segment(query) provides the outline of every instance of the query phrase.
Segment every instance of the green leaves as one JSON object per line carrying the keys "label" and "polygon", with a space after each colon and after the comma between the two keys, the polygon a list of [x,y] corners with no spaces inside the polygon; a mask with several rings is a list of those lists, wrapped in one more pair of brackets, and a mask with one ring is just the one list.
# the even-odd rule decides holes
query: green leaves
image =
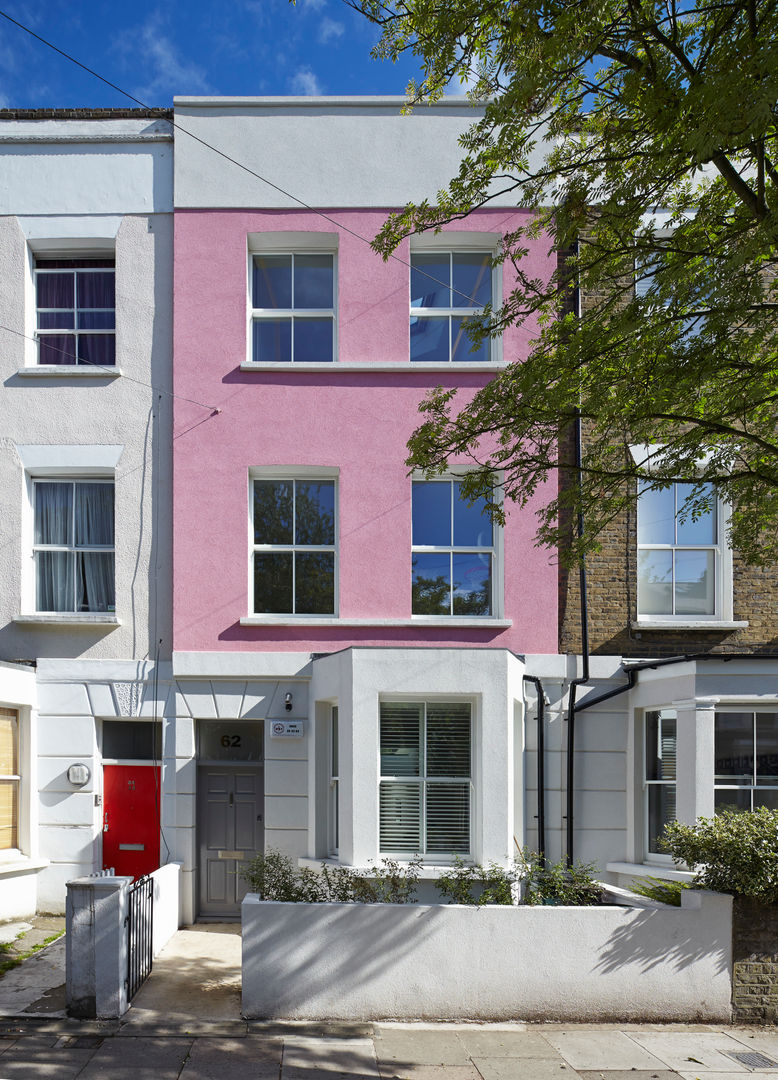
{"label": "green leaves", "polygon": [[745,813],[726,809],[712,819],[700,818],[693,827],[675,821],[666,827],[662,843],[676,863],[684,862],[692,870],[698,869],[694,881],[695,886],[749,898],[762,904],[771,905],[778,903],[778,812],[762,807]]}
{"label": "green leaves", "polygon": [[[422,59],[424,78],[412,98],[434,100],[461,79],[479,75],[472,95],[484,103],[479,117],[464,138],[461,171],[434,203],[411,204],[388,220],[373,243],[385,257],[410,233],[434,229],[487,203],[495,189],[533,211],[524,226],[505,239],[501,257],[515,264],[518,284],[480,330],[495,335],[511,324],[539,323],[540,331],[528,350],[462,409],[454,395],[437,393],[423,404],[423,422],[409,443],[409,466],[435,472],[454,454],[472,452],[483,465],[479,480],[485,487],[490,469],[504,471],[506,496],[523,506],[557,469],[563,482],[541,517],[539,540],[554,547],[565,540],[567,515],[583,506],[588,534],[565,558],[596,548],[598,534],[636,498],[638,479],[714,482],[733,507],[729,538],[747,561],[764,562],[778,557],[778,436],[778,164],[776,160],[778,81],[778,6],[766,0],[728,0],[716,5],[621,4],[591,0],[552,4],[523,0],[408,0],[388,6],[372,0],[351,3],[382,27],[382,54],[393,58],[409,48]],[[562,256],[549,282],[530,280],[524,269],[529,242],[545,232]],[[573,469],[565,428],[579,407],[586,427],[583,488],[565,482]],[[641,468],[627,450],[632,443],[662,444],[666,451]]]}

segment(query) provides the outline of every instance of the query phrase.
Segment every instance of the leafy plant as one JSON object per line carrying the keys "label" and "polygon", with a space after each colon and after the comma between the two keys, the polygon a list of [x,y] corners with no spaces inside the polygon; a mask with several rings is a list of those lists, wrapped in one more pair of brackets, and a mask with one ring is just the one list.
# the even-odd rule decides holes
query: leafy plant
{"label": "leafy plant", "polygon": [[281,902],[304,903],[342,902],[353,903],[414,903],[422,860],[416,858],[403,865],[394,860],[384,859],[371,873],[363,874],[349,867],[332,866],[322,863],[320,871],[307,867],[297,867],[289,856],[274,849],[256,856],[243,870],[242,875],[252,891],[257,892],[263,899]]}
{"label": "leafy plant", "polygon": [[[492,498],[497,519],[504,513],[493,493],[496,472],[505,498],[525,507],[557,469],[562,481],[541,510],[540,540],[571,560],[585,549],[596,550],[611,522],[637,500],[640,479],[661,490],[680,478],[693,486],[688,514],[712,483],[731,505],[730,536],[739,553],[755,563],[773,561],[778,553],[778,445],[775,438],[775,388],[778,375],[778,181],[776,87],[778,83],[778,5],[761,1],[605,4],[596,0],[550,4],[537,0],[345,0],[383,31],[374,54],[394,60],[411,53],[421,78],[409,87],[411,102],[436,101],[459,83],[481,107],[464,137],[459,174],[432,199],[412,203],[388,219],[373,245],[386,258],[408,234],[439,230],[494,201],[524,208],[494,257],[515,267],[516,283],[498,305],[471,320],[470,334],[479,341],[513,327],[521,332],[521,346],[505,338],[507,366],[474,395],[439,387],[422,403],[422,424],[410,438],[408,466],[437,474],[466,450],[481,464],[462,483],[465,496]],[[579,414],[586,425],[582,475],[566,484],[576,464],[565,442],[559,443],[560,423]],[[533,258],[533,246],[542,235],[544,245],[564,254],[554,273],[543,276]],[[584,509],[588,526],[580,541],[568,537],[567,515]],[[663,451],[635,462],[625,443],[662,445]]]}
{"label": "leafy plant", "polygon": [[631,890],[632,892],[650,899],[677,907],[681,905],[681,894],[683,890],[692,887],[691,883],[661,879],[654,877],[648,877],[632,883]]}
{"label": "leafy plant", "polygon": [[525,886],[524,903],[531,905],[578,906],[592,906],[600,904],[602,899],[602,888],[594,876],[594,865],[578,862],[568,867],[564,861],[546,865],[537,853],[522,851],[523,877]]}
{"label": "leafy plant", "polygon": [[515,862],[512,868],[507,869],[493,862],[486,867],[479,864],[468,864],[456,855],[452,869],[440,875],[436,882],[437,889],[444,898],[448,898],[449,903],[481,906],[489,904],[498,905],[510,905],[514,903],[514,895],[519,875],[519,871]]}
{"label": "leafy plant", "polygon": [[683,862],[692,870],[696,870],[694,886],[748,898],[766,905],[778,904],[778,811],[761,807],[754,811],[742,812],[728,809],[713,818],[701,818],[693,825],[674,822],[667,825],[661,843],[677,864]]}

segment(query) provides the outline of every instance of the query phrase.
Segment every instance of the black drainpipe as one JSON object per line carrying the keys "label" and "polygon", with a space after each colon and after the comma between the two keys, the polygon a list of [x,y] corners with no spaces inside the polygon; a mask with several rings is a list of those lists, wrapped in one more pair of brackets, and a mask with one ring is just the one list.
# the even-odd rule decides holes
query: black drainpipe
{"label": "black drainpipe", "polygon": [[524,674],[524,681],[534,684],[537,694],[537,771],[538,811],[537,815],[538,823],[538,853],[541,858],[541,865],[545,859],[545,770],[544,766],[545,750],[544,723],[545,693],[541,680],[537,677]]}
{"label": "black drainpipe", "polygon": [[[582,676],[571,680],[570,685],[567,721],[566,818],[566,865],[571,866],[574,860],[574,765],[576,698],[577,687],[589,682],[589,653],[587,583],[585,559],[581,553],[579,568],[582,657]],[[582,422],[580,410],[576,410],[575,443],[575,456],[579,490],[582,494]],[[584,517],[580,502],[577,517],[577,532],[579,540],[584,537]]]}

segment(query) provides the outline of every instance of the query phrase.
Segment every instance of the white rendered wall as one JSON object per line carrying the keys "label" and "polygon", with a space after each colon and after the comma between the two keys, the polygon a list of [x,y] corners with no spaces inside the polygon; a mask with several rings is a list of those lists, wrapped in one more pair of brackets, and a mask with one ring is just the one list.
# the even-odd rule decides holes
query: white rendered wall
{"label": "white rendered wall", "polygon": [[119,120],[0,120],[0,155],[2,159],[3,183],[0,189],[0,215],[89,215],[166,213],[172,210],[173,148],[170,123],[162,119],[125,119]]}
{"label": "white rendered wall", "polygon": [[514,852],[514,787],[516,780],[513,769],[514,706],[521,699],[523,664],[506,650],[437,648],[409,649],[356,648],[315,661],[311,694],[313,701],[336,701],[339,710],[340,784],[340,829],[339,860],[345,864],[362,865],[378,858],[379,718],[381,698],[389,696],[395,700],[462,699],[473,703],[473,775],[474,797],[472,826],[473,856],[479,862],[505,862]]}
{"label": "white rendered wall", "polygon": [[[34,314],[29,251],[22,225],[15,217],[0,218],[0,273],[6,285],[0,294],[0,323],[15,333],[0,331],[0,379],[4,420],[0,437],[0,516],[3,522],[4,557],[0,564],[0,659],[35,659],[39,657],[85,657],[145,658],[159,650],[169,657],[171,645],[171,528],[170,495],[171,452],[170,405],[172,338],[172,220],[171,215],[123,216],[115,238],[117,301],[117,367],[122,374],[97,377],[79,370],[42,375],[29,366]],[[119,627],[15,622],[32,611],[31,516],[25,474],[17,446],[84,446],[98,457],[105,447],[122,447],[115,473],[116,517],[116,611]],[[101,231],[93,219],[70,219],[69,224],[78,232]]]}
{"label": "white rendered wall", "polygon": [[[431,199],[457,174],[463,153],[458,140],[481,113],[464,98],[446,98],[432,106],[417,107],[411,114],[401,115],[404,97],[304,98],[180,98],[175,99],[177,124],[306,203],[320,207],[397,207],[411,200]],[[175,202],[177,208],[264,207],[299,207],[299,203],[192,139],[177,135],[175,167]],[[492,205],[516,206],[516,198],[509,194]],[[329,164],[324,172],[312,163],[324,160]]]}
{"label": "white rendered wall", "polygon": [[383,1018],[558,1021],[728,1021],[730,1017],[731,968],[731,897],[710,893],[686,893],[682,908],[643,909],[612,907],[487,907],[266,903],[249,893],[242,905],[242,1013],[249,1018],[376,1020]]}

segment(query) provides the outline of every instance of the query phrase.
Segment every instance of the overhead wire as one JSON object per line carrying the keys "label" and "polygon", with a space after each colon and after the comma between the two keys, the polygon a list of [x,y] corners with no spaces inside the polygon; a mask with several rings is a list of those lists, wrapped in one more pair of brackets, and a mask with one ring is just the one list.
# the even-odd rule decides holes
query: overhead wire
{"label": "overhead wire", "polygon": [[[339,230],[366,244],[374,251],[372,241],[319,208],[312,205],[219,148],[208,142],[174,120],[163,118],[173,130],[185,135],[279,193],[333,225]],[[74,57],[0,9],[1,16],[72,63],[146,110],[154,108]],[[451,283],[444,282],[391,251],[388,258],[408,268],[467,300],[469,305],[476,306],[474,298],[456,287]],[[516,328],[529,335],[527,328],[520,324]]]}

